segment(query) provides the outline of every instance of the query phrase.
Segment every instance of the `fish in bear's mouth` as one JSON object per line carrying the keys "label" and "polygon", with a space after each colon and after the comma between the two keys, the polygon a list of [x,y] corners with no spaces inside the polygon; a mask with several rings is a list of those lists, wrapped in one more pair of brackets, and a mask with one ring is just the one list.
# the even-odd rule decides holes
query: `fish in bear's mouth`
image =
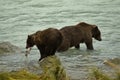
{"label": "fish in bear's mouth", "polygon": [[30,54],[31,48],[31,47],[27,48],[26,51],[25,55],[27,58],[28,54]]}

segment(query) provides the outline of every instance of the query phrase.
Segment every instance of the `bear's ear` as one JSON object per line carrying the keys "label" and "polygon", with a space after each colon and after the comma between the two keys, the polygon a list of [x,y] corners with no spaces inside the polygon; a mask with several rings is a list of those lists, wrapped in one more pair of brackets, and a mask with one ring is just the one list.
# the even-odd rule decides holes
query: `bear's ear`
{"label": "bear's ear", "polygon": [[98,26],[94,25],[92,25],[93,29],[98,29]]}
{"label": "bear's ear", "polygon": [[95,25],[94,24],[93,31],[97,31],[98,29],[99,28]]}
{"label": "bear's ear", "polygon": [[28,35],[28,39],[30,36],[31,35]]}
{"label": "bear's ear", "polygon": [[98,31],[98,27],[95,25],[93,25],[92,34],[94,37],[96,33]]}
{"label": "bear's ear", "polygon": [[31,38],[30,34],[29,36],[28,34],[28,38]]}
{"label": "bear's ear", "polygon": [[96,27],[95,25],[95,29],[98,29],[97,25]]}

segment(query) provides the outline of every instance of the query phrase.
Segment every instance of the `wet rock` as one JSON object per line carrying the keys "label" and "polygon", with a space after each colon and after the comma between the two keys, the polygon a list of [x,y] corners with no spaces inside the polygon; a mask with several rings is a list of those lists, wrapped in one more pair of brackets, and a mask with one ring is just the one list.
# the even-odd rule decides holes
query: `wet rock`
{"label": "wet rock", "polygon": [[105,60],[104,63],[105,64],[112,67],[114,69],[120,72],[120,59],[119,58],[115,58],[113,59]]}
{"label": "wet rock", "polygon": [[[95,67],[92,71],[92,73],[89,78],[89,79],[86,80],[120,80],[120,72],[119,71],[113,72],[112,72],[107,73],[100,69],[96,68]],[[111,73],[112,75],[109,74]]]}
{"label": "wet rock", "polygon": [[116,58],[118,57],[110,59],[104,61],[104,63],[109,62],[114,63],[112,64],[119,65],[120,67],[120,58]]}
{"label": "wet rock", "polygon": [[0,45],[0,54],[9,53],[14,53],[18,51],[19,49],[20,51],[20,48],[14,45],[9,42],[1,42]]}
{"label": "wet rock", "polygon": [[120,65],[120,58],[112,58],[114,59],[110,59],[108,60],[115,64]]}

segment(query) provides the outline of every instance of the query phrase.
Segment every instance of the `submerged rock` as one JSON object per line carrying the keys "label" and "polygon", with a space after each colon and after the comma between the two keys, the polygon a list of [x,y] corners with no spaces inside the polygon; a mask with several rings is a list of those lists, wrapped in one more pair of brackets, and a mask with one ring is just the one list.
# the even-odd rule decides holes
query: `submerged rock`
{"label": "submerged rock", "polygon": [[118,71],[119,71],[120,74],[120,59],[119,58],[115,58],[113,59],[105,60],[104,63],[105,64],[112,67],[114,69]]}
{"label": "submerged rock", "polygon": [[0,45],[0,54],[9,53],[14,53],[18,51],[19,49],[20,51],[19,47],[16,46],[11,44],[10,42],[1,42]]}
{"label": "submerged rock", "polygon": [[117,65],[120,65],[120,58],[112,58],[114,59],[109,59],[109,61]]}
{"label": "submerged rock", "polygon": [[42,72],[41,74],[36,74],[31,72],[26,69],[22,69],[18,71],[6,72],[1,72],[0,75],[0,80],[70,80],[66,73],[66,72],[59,59],[55,56],[51,56],[44,58],[39,64],[41,65],[38,67],[41,67],[43,71]]}

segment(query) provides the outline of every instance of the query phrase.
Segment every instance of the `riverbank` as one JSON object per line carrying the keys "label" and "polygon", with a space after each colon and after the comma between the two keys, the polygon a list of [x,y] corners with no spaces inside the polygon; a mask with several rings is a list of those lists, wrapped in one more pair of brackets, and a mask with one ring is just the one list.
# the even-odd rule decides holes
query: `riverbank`
{"label": "riverbank", "polygon": [[26,69],[22,69],[17,71],[5,72],[1,72],[0,75],[0,80],[70,80],[67,74],[66,73],[66,72],[59,59],[55,56],[50,56],[45,58],[40,62],[39,63],[39,67],[41,67],[42,71],[42,73],[40,74],[35,74]]}
{"label": "riverbank", "polygon": [[[0,80],[75,80],[75,79],[70,79],[70,76],[67,75],[65,70],[62,65],[59,59],[55,56],[51,56],[46,58],[41,62],[40,61],[40,65],[43,71],[42,74],[37,74],[33,73],[26,69],[21,69],[17,71],[5,72],[1,72],[0,75]],[[88,78],[87,76],[85,80],[120,80],[120,68],[119,66],[115,64],[110,61],[107,61],[104,63],[111,67],[116,71],[112,73],[110,73],[110,74],[103,71],[97,68],[95,68],[91,69],[91,74],[89,74]],[[82,80],[80,76],[79,79],[77,79],[77,80],[81,80]]]}
{"label": "riverbank", "polygon": [[[75,80],[87,80],[90,75],[93,72],[89,71],[94,68],[92,67],[98,67],[100,70],[101,71],[105,72],[107,74],[111,73],[112,74],[114,73],[115,75],[114,70],[110,69],[112,68],[107,65],[109,64],[104,64],[104,61],[108,60],[109,61],[110,61],[116,65],[119,65],[120,67],[120,58],[118,57],[111,56],[113,57],[106,55],[105,57],[104,55],[102,56],[98,54],[95,50],[93,51],[87,51],[71,49],[63,53],[56,53],[56,55],[60,60],[60,61],[63,65],[64,69],[65,67],[66,75],[67,73],[70,77],[70,79]],[[16,51],[5,52],[5,53],[0,55],[0,72],[10,72],[9,75],[10,73],[15,71],[15,72],[20,70],[21,72],[21,69],[25,69],[25,71],[30,72],[32,74],[41,74],[42,70],[42,69],[39,64],[38,61],[38,60],[40,56],[39,57],[39,52],[38,50],[33,48],[31,51],[31,53],[27,56],[29,57],[25,57],[25,55],[24,51],[22,52],[16,52],[17,48],[16,50],[17,45],[16,47],[12,49]],[[8,50],[11,50],[11,47],[11,45],[16,46],[10,43],[9,45],[7,44],[6,46],[10,46],[10,47],[8,47]],[[4,47],[6,43],[2,46],[3,47]],[[48,64],[47,66],[49,66]],[[113,74],[112,76],[114,76]]]}

